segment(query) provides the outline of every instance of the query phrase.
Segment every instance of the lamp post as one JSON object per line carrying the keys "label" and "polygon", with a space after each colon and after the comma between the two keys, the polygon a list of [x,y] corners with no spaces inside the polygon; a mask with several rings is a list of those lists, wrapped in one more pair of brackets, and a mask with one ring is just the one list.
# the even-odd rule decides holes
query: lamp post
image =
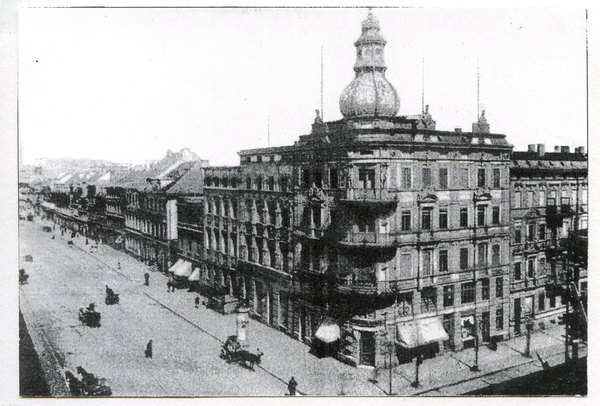
{"label": "lamp post", "polygon": [[526,329],[527,333],[526,338],[526,346],[524,356],[530,358],[532,357],[531,352],[531,337],[533,329],[533,321],[529,315],[527,318],[526,325]]}
{"label": "lamp post", "polygon": [[389,390],[388,395],[393,395],[392,390],[392,362],[393,348],[393,344],[389,338],[387,330],[387,312],[383,312],[382,314],[384,317],[384,331],[383,335],[385,338],[386,342],[385,344],[387,353],[389,356]]}
{"label": "lamp post", "polygon": [[419,379],[419,367],[423,362],[423,358],[421,353],[419,353],[416,358],[416,362],[415,379],[411,384],[414,388],[416,388],[420,386]]}
{"label": "lamp post", "polygon": [[479,341],[479,335],[477,318],[475,315],[474,322],[474,328],[473,326],[474,331],[475,347],[475,364],[469,368],[472,372],[476,372],[480,371],[478,364]]}

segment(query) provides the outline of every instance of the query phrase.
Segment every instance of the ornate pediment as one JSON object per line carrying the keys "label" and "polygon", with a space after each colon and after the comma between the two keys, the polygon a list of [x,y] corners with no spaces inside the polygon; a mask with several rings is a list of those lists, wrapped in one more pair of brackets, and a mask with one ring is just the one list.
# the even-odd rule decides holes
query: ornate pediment
{"label": "ornate pediment", "polygon": [[422,193],[418,193],[418,202],[422,204],[425,203],[429,203],[433,204],[437,203],[439,199],[438,198],[435,194],[426,192]]}
{"label": "ornate pediment", "polygon": [[314,187],[316,188],[310,188],[308,195],[309,199],[313,201],[324,202],[327,200],[327,196],[323,190],[323,189]]}

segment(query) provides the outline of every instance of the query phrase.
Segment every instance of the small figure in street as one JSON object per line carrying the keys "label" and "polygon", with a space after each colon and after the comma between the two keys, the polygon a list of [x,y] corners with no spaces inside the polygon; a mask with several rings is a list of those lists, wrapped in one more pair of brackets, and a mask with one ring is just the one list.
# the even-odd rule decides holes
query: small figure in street
{"label": "small figure in street", "polygon": [[121,269],[121,265],[119,261],[118,264],[118,269]]}
{"label": "small figure in street", "polygon": [[147,344],[145,352],[145,357],[147,358],[151,358],[152,360],[152,351],[153,353],[152,346],[152,340],[149,340],[149,341]]}
{"label": "small figure in street", "polygon": [[89,243],[88,238],[86,238],[86,245],[90,244]]}
{"label": "small figure in street", "polygon": [[144,285],[149,286],[149,276],[150,276],[148,272],[147,271],[144,275],[144,279],[145,279]]}
{"label": "small figure in street", "polygon": [[296,395],[296,391],[297,383],[293,376],[292,376],[289,382],[288,383],[288,388],[289,394],[290,396],[294,396]]}
{"label": "small figure in street", "polygon": [[196,309],[199,308],[200,299],[199,296],[196,296],[195,301],[195,307]]}
{"label": "small figure in street", "polygon": [[171,282],[169,281],[167,281],[167,290],[170,294],[171,290]]}
{"label": "small figure in street", "polygon": [[88,312],[93,312],[91,313],[95,312],[95,305],[94,303],[90,303],[87,309]]}

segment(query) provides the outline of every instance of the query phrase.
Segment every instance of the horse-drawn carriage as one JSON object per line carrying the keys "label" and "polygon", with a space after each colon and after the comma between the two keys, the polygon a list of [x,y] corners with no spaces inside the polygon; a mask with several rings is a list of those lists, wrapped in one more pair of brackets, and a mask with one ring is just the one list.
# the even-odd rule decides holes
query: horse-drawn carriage
{"label": "horse-drawn carriage", "polygon": [[82,379],[78,379],[72,372],[68,371],[65,372],[65,376],[70,390],[73,396],[83,396],[104,397],[111,396],[112,392],[110,388],[106,383],[106,380],[102,378],[98,378],[81,367],[80,365],[77,369],[77,373],[81,375]]}
{"label": "horse-drawn carriage", "polygon": [[95,311],[95,306],[93,302],[86,308],[79,308],[79,320],[85,325],[89,327],[100,327],[101,314]]}
{"label": "horse-drawn carriage", "polygon": [[118,304],[119,302],[119,294],[115,294],[113,290],[106,286],[105,304],[108,305]]}
{"label": "horse-drawn carriage", "polygon": [[257,353],[255,354],[243,349],[236,336],[233,335],[228,337],[225,343],[221,348],[220,357],[230,363],[237,363],[244,366],[254,372],[254,366],[255,364],[259,365],[263,354],[257,347]]}

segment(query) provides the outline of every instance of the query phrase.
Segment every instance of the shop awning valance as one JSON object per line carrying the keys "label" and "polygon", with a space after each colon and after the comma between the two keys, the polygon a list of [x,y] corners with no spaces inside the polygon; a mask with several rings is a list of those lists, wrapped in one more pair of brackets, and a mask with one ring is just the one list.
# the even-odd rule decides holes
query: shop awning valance
{"label": "shop awning valance", "polygon": [[322,341],[326,343],[332,343],[340,339],[340,328],[335,322],[331,321],[325,321],[320,325],[315,334],[315,337]]}
{"label": "shop awning valance", "polygon": [[173,273],[182,265],[183,261],[182,259],[178,259],[175,264],[174,264],[169,268],[169,272],[171,272]]}
{"label": "shop awning valance", "polygon": [[192,264],[189,262],[184,260],[180,266],[174,271],[174,275],[181,277],[187,278],[187,277],[191,276],[192,272]]}
{"label": "shop awning valance", "polygon": [[197,267],[193,269],[193,271],[189,277],[188,280],[192,282],[196,282],[200,280],[200,268]]}
{"label": "shop awning valance", "polygon": [[434,342],[447,340],[449,338],[440,320],[436,317],[431,317],[397,325],[397,343],[406,348],[412,348],[428,344]]}

